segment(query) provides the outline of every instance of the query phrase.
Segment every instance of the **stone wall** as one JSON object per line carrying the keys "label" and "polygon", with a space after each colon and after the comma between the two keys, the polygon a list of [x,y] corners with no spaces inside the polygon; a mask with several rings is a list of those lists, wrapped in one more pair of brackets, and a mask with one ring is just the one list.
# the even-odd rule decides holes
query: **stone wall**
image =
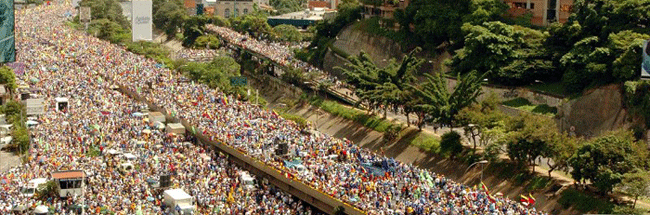
{"label": "stone wall", "polygon": [[365,32],[356,30],[354,27],[345,27],[338,35],[336,40],[332,45],[350,55],[357,55],[362,51],[368,53],[379,67],[383,67],[387,65],[389,60],[393,58],[400,60],[404,55],[400,45],[387,38],[375,36]]}
{"label": "stone wall", "polygon": [[[563,97],[552,95],[522,87],[503,87],[491,85],[482,85],[483,94],[479,98],[479,100],[483,99],[492,94],[496,94],[501,101],[506,101],[511,100],[517,98],[524,98],[531,102],[532,104],[536,105],[545,104],[552,107],[557,107],[561,106],[565,98]],[[450,91],[457,84],[457,80],[453,78],[447,78],[447,84]]]}
{"label": "stone wall", "polygon": [[623,107],[622,102],[623,96],[621,92],[620,86],[616,84],[605,86],[589,90],[583,93],[581,97],[568,101],[558,108],[558,127],[565,131],[570,131],[572,126],[578,136],[593,137],[606,131],[613,130],[627,126],[627,121],[628,115],[627,110]]}

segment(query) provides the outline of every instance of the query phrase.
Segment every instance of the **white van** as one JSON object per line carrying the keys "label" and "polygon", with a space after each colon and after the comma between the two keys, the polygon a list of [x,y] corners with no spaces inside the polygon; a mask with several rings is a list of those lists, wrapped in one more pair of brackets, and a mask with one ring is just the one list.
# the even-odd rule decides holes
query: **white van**
{"label": "white van", "polygon": [[34,195],[38,189],[39,185],[44,184],[48,181],[47,180],[46,178],[37,178],[30,180],[27,184],[27,186],[22,189],[22,195],[25,197],[30,197],[34,196]]}
{"label": "white van", "polygon": [[194,198],[181,189],[173,189],[169,190],[165,190],[163,193],[164,199],[164,204],[171,209],[173,214],[180,214],[189,215],[194,214],[195,210],[194,202]]}

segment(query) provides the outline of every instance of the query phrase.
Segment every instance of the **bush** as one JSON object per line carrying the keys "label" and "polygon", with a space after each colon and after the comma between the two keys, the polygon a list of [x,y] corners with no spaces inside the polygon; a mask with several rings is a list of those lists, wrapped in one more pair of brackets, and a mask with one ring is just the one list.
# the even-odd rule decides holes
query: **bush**
{"label": "bush", "polygon": [[279,113],[282,118],[296,122],[299,126],[302,129],[307,127],[309,123],[305,118],[301,116],[288,113],[284,112],[281,112]]}
{"label": "bush", "polygon": [[211,49],[215,49],[219,48],[220,44],[220,42],[218,38],[216,36],[212,35],[206,35],[202,36],[199,36],[196,40],[194,44],[193,43],[194,48],[202,49],[207,48]]}
{"label": "bush", "polygon": [[56,183],[53,181],[49,181],[45,183],[40,185],[39,186],[36,192],[36,196],[37,195],[39,199],[46,199],[49,197],[53,197],[58,196],[56,192]]}
{"label": "bush", "polygon": [[403,128],[399,125],[392,124],[388,126],[388,127],[384,133],[384,139],[391,141],[395,140],[399,135],[402,129]]}
{"label": "bush", "polygon": [[442,135],[440,145],[442,152],[446,153],[450,153],[450,154],[452,158],[456,155],[462,152],[463,147],[460,141],[461,141],[461,137],[459,133],[454,131],[449,131],[451,132],[447,132]]}

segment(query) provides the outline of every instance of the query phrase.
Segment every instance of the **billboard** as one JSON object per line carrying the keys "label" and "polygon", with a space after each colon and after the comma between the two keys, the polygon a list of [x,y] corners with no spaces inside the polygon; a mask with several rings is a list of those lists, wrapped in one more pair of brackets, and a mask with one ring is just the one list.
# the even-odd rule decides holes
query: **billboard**
{"label": "billboard", "polygon": [[132,23],[132,41],[142,41],[140,40],[148,41],[152,41],[152,25],[153,27],[152,18],[152,0],[133,0],[132,3],[131,21]]}
{"label": "billboard", "polygon": [[14,62],[16,57],[15,49],[14,26],[14,0],[0,0],[0,63]]}
{"label": "billboard", "polygon": [[641,64],[641,78],[650,78],[650,40],[645,40],[647,41],[643,41],[643,56]]}

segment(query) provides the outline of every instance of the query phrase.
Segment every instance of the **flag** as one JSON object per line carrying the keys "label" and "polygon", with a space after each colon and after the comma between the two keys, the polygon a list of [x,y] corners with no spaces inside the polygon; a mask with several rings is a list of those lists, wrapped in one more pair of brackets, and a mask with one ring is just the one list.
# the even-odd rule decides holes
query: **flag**
{"label": "flag", "polygon": [[235,189],[231,188],[230,192],[229,192],[227,201],[232,204],[233,202],[234,204],[234,197],[232,195],[234,191],[234,190]]}
{"label": "flag", "polygon": [[481,183],[481,187],[485,192],[485,193],[489,195],[489,191],[486,185],[482,182]]}
{"label": "flag", "polygon": [[531,195],[533,194],[529,193],[529,199],[528,201],[529,205],[534,205],[536,201],[536,199]]}
{"label": "flag", "polygon": [[496,203],[496,198],[490,194],[487,195],[489,201],[492,203]]}
{"label": "flag", "polygon": [[523,195],[520,195],[521,199],[520,202],[528,204],[527,203],[529,202],[529,198]]}

